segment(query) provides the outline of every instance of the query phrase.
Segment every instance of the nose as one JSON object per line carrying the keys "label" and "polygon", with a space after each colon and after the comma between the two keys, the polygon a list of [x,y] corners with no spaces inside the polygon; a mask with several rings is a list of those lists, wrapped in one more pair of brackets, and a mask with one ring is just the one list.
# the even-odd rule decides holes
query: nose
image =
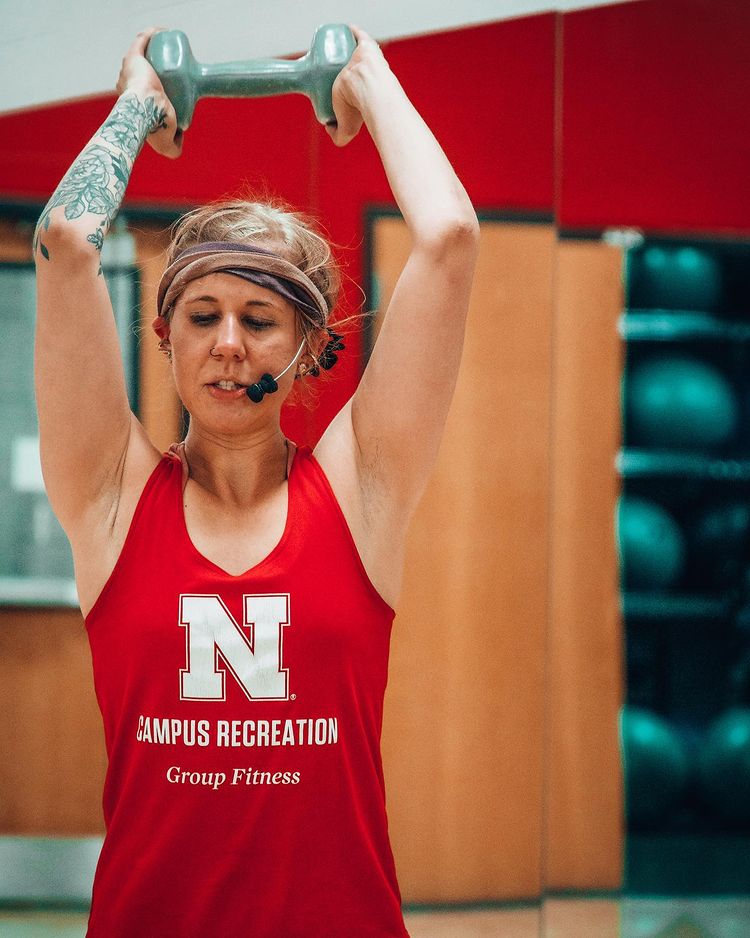
{"label": "nose", "polygon": [[231,315],[226,315],[222,318],[214,337],[214,342],[211,353],[213,357],[226,356],[233,356],[241,360],[245,357],[245,351],[241,325],[237,318]]}

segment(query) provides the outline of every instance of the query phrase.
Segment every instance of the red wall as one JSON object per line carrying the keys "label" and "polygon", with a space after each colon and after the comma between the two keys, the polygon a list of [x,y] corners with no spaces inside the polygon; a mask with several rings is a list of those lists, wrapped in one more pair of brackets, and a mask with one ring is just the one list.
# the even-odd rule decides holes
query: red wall
{"label": "red wall", "polygon": [[750,4],[745,0],[647,0],[573,12],[562,17],[562,131],[559,149],[560,198],[557,217],[563,226],[635,225],[651,229],[750,233],[750,125],[747,108],[750,97]]}

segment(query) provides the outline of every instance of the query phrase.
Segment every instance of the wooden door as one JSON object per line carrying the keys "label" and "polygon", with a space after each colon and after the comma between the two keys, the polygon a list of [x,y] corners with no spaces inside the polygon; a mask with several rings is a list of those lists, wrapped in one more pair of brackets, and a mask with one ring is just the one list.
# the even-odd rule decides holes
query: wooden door
{"label": "wooden door", "polygon": [[624,700],[623,627],[620,611],[615,522],[616,503],[621,487],[615,460],[622,438],[620,388],[625,350],[616,325],[624,305],[621,249],[596,240],[563,239],[557,251],[554,360],[550,550],[548,664],[546,679],[547,708],[545,869],[547,889],[617,890],[622,886],[624,838],[624,793],[618,733],[618,713]]}
{"label": "wooden door", "polygon": [[[383,742],[391,835],[404,899],[412,903],[534,898],[542,893],[542,852],[545,647],[548,609],[548,563],[552,355],[554,231],[552,224],[483,221],[480,254],[474,283],[461,368],[435,471],[414,517],[409,534],[404,583],[394,627]],[[372,268],[378,278],[381,316],[409,252],[410,238],[401,218],[379,218],[374,224]]]}

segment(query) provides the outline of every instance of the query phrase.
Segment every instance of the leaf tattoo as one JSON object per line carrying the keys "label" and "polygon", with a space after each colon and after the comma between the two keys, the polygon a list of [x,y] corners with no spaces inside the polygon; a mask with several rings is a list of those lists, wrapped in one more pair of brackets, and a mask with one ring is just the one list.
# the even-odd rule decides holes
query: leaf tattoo
{"label": "leaf tattoo", "polygon": [[[166,110],[157,106],[152,95],[142,101],[135,92],[121,96],[106,121],[66,174],[42,213],[35,231],[32,249],[34,256],[38,248],[45,259],[50,260],[49,250],[40,239],[41,229],[49,230],[51,209],[64,205],[66,220],[73,220],[80,217],[86,212],[104,217],[95,231],[86,237],[100,253],[105,234],[118,211],[128,183],[132,167],[147,135],[166,127]],[[98,143],[99,138],[110,145],[112,149]],[[101,264],[98,273],[102,273]]]}
{"label": "leaf tattoo", "polygon": [[120,147],[125,152],[132,153],[134,160],[143,142],[143,130],[150,134],[161,128],[166,128],[166,110],[157,108],[153,97],[149,97],[143,102],[134,94],[122,100],[101,128],[100,135],[108,142]]}

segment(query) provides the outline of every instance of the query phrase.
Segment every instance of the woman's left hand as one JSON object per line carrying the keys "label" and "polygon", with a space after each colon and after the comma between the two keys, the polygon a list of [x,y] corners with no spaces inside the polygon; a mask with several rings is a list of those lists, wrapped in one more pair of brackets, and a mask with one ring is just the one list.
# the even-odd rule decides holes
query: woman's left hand
{"label": "woman's left hand", "polygon": [[338,75],[332,87],[332,101],[337,124],[327,124],[325,128],[335,145],[343,147],[357,135],[365,119],[364,115],[369,87],[376,86],[386,73],[391,79],[395,78],[376,41],[367,33],[357,25],[347,23],[357,41],[357,45],[349,61]]}

